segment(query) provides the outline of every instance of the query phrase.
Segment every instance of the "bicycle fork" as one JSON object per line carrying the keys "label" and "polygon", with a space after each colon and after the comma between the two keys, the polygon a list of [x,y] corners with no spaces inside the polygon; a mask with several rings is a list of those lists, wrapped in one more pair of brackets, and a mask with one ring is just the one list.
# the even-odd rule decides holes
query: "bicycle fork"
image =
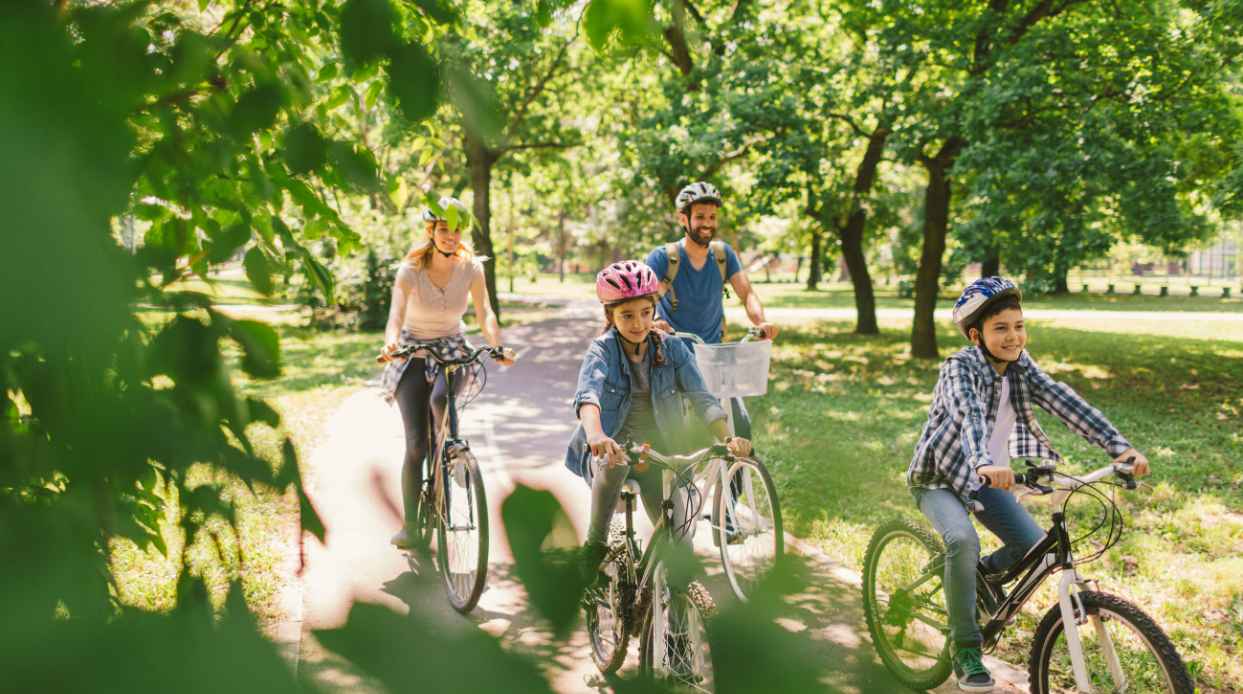
{"label": "bicycle fork", "polygon": [[[1078,691],[1087,694],[1094,691],[1088,673],[1079,626],[1090,621],[1099,640],[1104,657],[1113,679],[1115,691],[1126,691],[1127,682],[1111,639],[1099,614],[1089,615],[1077,593],[1091,588],[1089,581],[1083,578],[1072,567],[1063,571],[1059,582],[1058,597],[1063,626]],[[1072,585],[1078,591],[1072,592]]]}

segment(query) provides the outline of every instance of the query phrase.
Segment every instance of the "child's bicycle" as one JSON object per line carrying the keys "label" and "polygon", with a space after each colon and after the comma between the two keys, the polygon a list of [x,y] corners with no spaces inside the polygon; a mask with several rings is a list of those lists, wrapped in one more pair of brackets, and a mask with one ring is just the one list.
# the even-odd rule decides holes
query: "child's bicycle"
{"label": "child's bicycle", "polygon": [[[473,349],[466,357],[451,359],[439,353],[434,342],[411,342],[384,359],[423,357],[433,359],[443,372],[446,380],[447,404],[441,422],[429,421],[428,434],[434,439],[423,462],[422,486],[417,495],[418,501],[414,524],[416,550],[406,554],[413,570],[417,565],[417,552],[428,551],[435,536],[437,566],[444,582],[449,602],[455,610],[464,614],[473,609],[483,591],[487,577],[489,542],[488,509],[484,485],[479,466],[466,440],[459,435],[459,421],[456,388],[459,370],[476,362],[485,354],[497,359],[506,356],[501,349],[486,346]],[[433,417],[429,407],[429,420]]]}
{"label": "child's bicycle", "polygon": [[[644,672],[679,687],[708,692],[715,688],[705,622],[715,613],[715,605],[707,589],[696,579],[683,586],[671,581],[665,559],[674,545],[692,530],[702,506],[702,497],[692,482],[698,469],[719,459],[729,462],[742,459],[733,457],[723,445],[716,445],[685,456],[664,456],[644,446],[625,445],[630,465],[656,464],[662,471],[662,517],[656,526],[646,551],[642,551],[635,534],[633,519],[639,484],[628,479],[618,502],[619,512],[624,514],[624,526],[614,521],[599,579],[585,594],[583,604],[593,659],[602,673],[611,674],[624,664],[631,635],[640,634],[640,665]],[[674,494],[685,491],[688,498],[680,518],[675,516]]]}
{"label": "child's bicycle", "polygon": [[[707,467],[701,477],[705,496],[711,490],[713,502],[708,516],[715,545],[719,548],[724,573],[735,595],[744,602],[764,576],[784,555],[784,536],[778,496],[770,474],[758,458],[749,457],[726,464],[723,460]],[[762,395],[767,392],[768,372],[772,342],[750,340],[761,335],[759,329],[751,327],[742,341],[733,343],[707,344],[696,334],[680,332],[674,334],[691,342],[708,391],[722,401],[726,411],[730,434],[734,434],[733,409],[728,400],[738,397]]]}
{"label": "child's bicycle", "polygon": [[[1078,478],[1056,472],[1053,466],[1030,467],[1025,474],[1016,474],[1017,495],[1052,495],[1055,509],[1047,536],[1013,567],[995,576],[978,571],[977,610],[982,621],[983,650],[992,651],[1005,629],[1045,580],[1059,572],[1058,603],[1049,609],[1036,630],[1028,663],[1032,694],[1056,692],[1167,692],[1180,694],[1194,692],[1192,681],[1177,651],[1160,627],[1136,606],[1116,596],[1095,590],[1095,582],[1081,576],[1075,567],[1100,557],[1120,540],[1122,520],[1116,504],[1097,485],[1136,488],[1129,464],[1111,464]],[[875,532],[865,554],[863,586],[865,616],[875,646],[886,667],[903,683],[915,689],[933,689],[948,678],[952,668],[947,609],[942,589],[944,550],[939,538],[921,525],[900,518],[884,525]],[[1094,527],[1072,540],[1066,521],[1069,499],[1080,493],[1099,503],[1103,515]],[[1072,549],[1104,530],[1086,558],[1074,558]],[[1105,480],[1116,475],[1122,483]]]}

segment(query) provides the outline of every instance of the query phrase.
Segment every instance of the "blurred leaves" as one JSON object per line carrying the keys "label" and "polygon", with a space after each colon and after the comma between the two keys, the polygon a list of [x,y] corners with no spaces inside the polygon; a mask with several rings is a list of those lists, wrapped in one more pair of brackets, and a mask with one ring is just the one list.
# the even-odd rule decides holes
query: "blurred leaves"
{"label": "blurred leaves", "polygon": [[552,533],[558,520],[567,526],[569,522],[556,498],[550,492],[533,490],[519,484],[502,505],[501,510],[515,564],[515,572],[522,581],[532,604],[551,624],[557,639],[564,639],[576,622],[580,607],[580,598],[585,587],[572,555],[568,561],[564,553],[551,555],[543,551],[544,543]]}
{"label": "blurred leaves", "polygon": [[358,70],[386,56],[398,44],[395,29],[397,14],[390,0],[347,0],[341,11],[340,40],[341,51],[350,69]]}

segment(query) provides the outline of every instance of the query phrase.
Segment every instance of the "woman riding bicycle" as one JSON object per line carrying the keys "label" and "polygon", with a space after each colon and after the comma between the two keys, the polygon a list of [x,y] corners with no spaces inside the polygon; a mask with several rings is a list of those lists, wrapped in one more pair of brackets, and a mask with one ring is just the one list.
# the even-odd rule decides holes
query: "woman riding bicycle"
{"label": "woman riding bicycle", "polygon": [[[406,256],[396,274],[385,336],[384,355],[391,355],[411,341],[435,341],[437,352],[448,358],[461,358],[469,353],[461,322],[470,298],[485,340],[494,347],[501,347],[501,331],[487,292],[482,258],[476,257],[461,239],[462,232],[470,228],[472,216],[468,208],[456,198],[441,197],[437,209],[427,208],[422,214],[425,239]],[[434,420],[439,420],[447,398],[445,381],[432,359],[416,358],[391,360],[380,379],[388,401],[396,401],[403,420],[406,446],[402,472],[402,492],[405,521],[401,530],[390,541],[399,548],[410,548],[415,534],[411,525],[417,517],[417,494],[422,485],[423,460],[428,450],[429,404]],[[458,378],[456,389],[459,393],[472,378]],[[501,359],[501,364],[513,364],[511,359]]]}
{"label": "woman riding bicycle", "polygon": [[[725,414],[717,400],[707,392],[693,355],[682,341],[652,329],[660,282],[648,266],[635,260],[611,264],[598,274],[595,293],[604,307],[605,331],[590,344],[581,366],[574,406],[580,422],[569,445],[565,465],[591,485],[591,518],[583,553],[584,577],[594,576],[604,558],[609,522],[627,477],[638,481],[645,510],[654,523],[661,517],[661,474],[654,468],[641,472],[629,467],[619,441],[648,443],[661,452],[676,452],[685,446],[687,421],[682,411],[682,396],[687,397],[718,440],[724,440],[733,455],[748,456],[751,446],[745,438],[729,438]],[[685,518],[685,494],[676,494],[674,518]]]}
{"label": "woman riding bicycle", "polygon": [[[1086,439],[1106,450],[1116,461],[1133,460],[1135,475],[1148,474],[1148,462],[1103,415],[1068,386],[1049,377],[1025,351],[1028,336],[1021,307],[1021,292],[1010,280],[990,276],[970,283],[954,306],[953,318],[964,337],[974,344],[949,357],[941,367],[927,421],[907,473],[907,481],[919,507],[944,540],[946,561],[944,584],[959,690],[973,692],[990,692],[995,684],[981,660],[981,633],[975,613],[977,567],[987,574],[1005,571],[1045,536],[1042,530],[1008,490],[1016,479],[1009,465],[1012,456],[1059,462],[1060,458],[1034,417],[1033,404],[1049,412]],[[1003,547],[981,561],[979,539],[968,514],[968,507],[977,504],[976,517],[1005,543]]]}

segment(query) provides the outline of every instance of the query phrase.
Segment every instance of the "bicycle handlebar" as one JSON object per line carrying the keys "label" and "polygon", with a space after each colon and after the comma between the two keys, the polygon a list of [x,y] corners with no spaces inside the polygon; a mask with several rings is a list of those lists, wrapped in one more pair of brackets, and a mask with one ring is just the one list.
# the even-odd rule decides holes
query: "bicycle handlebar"
{"label": "bicycle handlebar", "polygon": [[730,458],[732,455],[725,444],[716,444],[689,454],[677,455],[668,455],[657,452],[648,444],[640,444],[628,442],[622,446],[630,465],[637,465],[649,462],[654,462],[659,466],[664,467],[676,473],[694,466],[709,458],[718,457]]}
{"label": "bicycle handlebar", "polygon": [[[689,340],[696,343],[707,343],[699,335],[687,332],[677,331],[672,334],[677,337]],[[758,338],[762,336],[763,332],[760,328],[752,326],[747,329],[745,338],[740,342],[745,342],[750,339],[754,338]]]}
{"label": "bicycle handlebar", "polygon": [[[1030,466],[1026,472],[1015,473],[1015,485],[1026,486],[1041,495],[1051,494],[1058,490],[1050,486],[1055,476],[1068,477],[1080,485],[1089,484],[1099,481],[1112,474],[1123,480],[1124,487],[1129,490],[1135,490],[1138,485],[1134,476],[1134,456],[1123,462],[1113,462],[1082,477],[1072,477],[1058,473],[1055,465]],[[985,487],[991,486],[991,480],[987,477],[981,476],[981,481]]]}
{"label": "bicycle handlebar", "polygon": [[503,347],[492,347],[487,345],[473,349],[467,357],[456,359],[445,358],[438,350],[437,342],[412,342],[389,355],[381,354],[376,358],[377,363],[383,363],[399,358],[407,358],[418,352],[424,352],[439,364],[443,366],[463,366],[476,361],[481,355],[486,353],[494,359],[499,360],[510,356]]}

